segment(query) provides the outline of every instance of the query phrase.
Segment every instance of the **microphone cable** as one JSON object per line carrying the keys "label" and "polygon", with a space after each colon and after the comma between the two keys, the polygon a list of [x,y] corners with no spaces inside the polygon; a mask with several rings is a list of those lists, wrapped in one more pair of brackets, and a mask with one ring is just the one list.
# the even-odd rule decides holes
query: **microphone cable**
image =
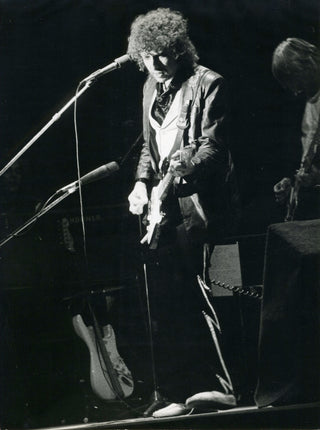
{"label": "microphone cable", "polygon": [[[79,145],[78,131],[77,122],[77,97],[74,104],[73,120],[74,124],[75,142],[76,162],[77,170],[78,188],[79,194],[80,216],[82,230],[83,244],[83,250],[87,271],[88,269],[87,246],[86,235],[86,231],[84,217],[83,197],[82,192],[82,186],[80,178],[81,178],[80,166]],[[76,93],[76,97],[78,93],[82,84],[81,81],[77,86]]]}
{"label": "microphone cable", "polygon": [[[81,177],[80,166],[79,143],[77,121],[77,97],[74,104],[73,118],[75,138],[76,166],[77,164],[77,175],[79,195],[80,215],[81,224],[82,228],[83,244],[83,250],[85,262],[85,276],[86,278],[82,284],[85,290],[86,286],[85,283],[89,283],[89,265],[87,251],[86,229],[84,217],[84,210],[82,190]],[[110,386],[111,390],[114,392],[115,398],[121,402],[125,407],[138,417],[142,417],[143,415],[139,408],[133,406],[125,400],[125,398],[120,397],[116,391]],[[106,383],[110,384],[108,373],[102,364],[103,359],[101,358],[99,353],[99,359],[101,367]],[[134,144],[135,149],[139,142],[141,140],[142,134],[140,134],[136,140]],[[131,153],[130,149],[122,161],[121,166],[125,162]],[[77,95],[83,82],[80,82],[77,87],[76,91],[76,95]],[[89,307],[91,306],[90,299],[89,300]]]}

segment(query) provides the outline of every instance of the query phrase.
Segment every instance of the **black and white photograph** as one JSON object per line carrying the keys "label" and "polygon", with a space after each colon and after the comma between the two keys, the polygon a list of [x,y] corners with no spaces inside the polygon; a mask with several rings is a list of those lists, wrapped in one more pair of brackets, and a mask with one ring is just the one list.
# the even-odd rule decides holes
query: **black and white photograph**
{"label": "black and white photograph", "polygon": [[0,0],[0,430],[173,429],[223,429],[234,430],[319,429],[320,421],[320,2],[311,0]]}

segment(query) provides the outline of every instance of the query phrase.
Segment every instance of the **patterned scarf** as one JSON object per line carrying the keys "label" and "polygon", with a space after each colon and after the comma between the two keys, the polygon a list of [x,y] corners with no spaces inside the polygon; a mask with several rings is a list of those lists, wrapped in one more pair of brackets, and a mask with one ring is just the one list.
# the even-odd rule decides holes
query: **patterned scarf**
{"label": "patterned scarf", "polygon": [[180,86],[176,83],[174,78],[171,82],[167,90],[165,90],[162,83],[157,83],[156,87],[157,91],[156,97],[152,109],[152,115],[161,126],[164,120],[164,119],[168,112],[170,108],[174,98]]}

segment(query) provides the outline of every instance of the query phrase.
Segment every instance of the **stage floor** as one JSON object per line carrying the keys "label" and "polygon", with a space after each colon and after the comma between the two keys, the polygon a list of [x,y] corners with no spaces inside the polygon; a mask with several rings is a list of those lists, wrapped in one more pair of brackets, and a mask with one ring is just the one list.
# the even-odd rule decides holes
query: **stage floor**
{"label": "stage floor", "polygon": [[[320,402],[315,403],[301,404],[276,407],[257,408],[256,406],[239,407],[231,409],[211,412],[201,413],[195,411],[190,414],[176,417],[158,418],[146,417],[148,418],[139,418],[123,419],[108,421],[87,423],[54,427],[49,427],[53,430],[116,429],[180,429],[190,429],[194,430],[201,429],[270,429],[319,429],[320,425]],[[48,430],[48,426],[46,428],[36,430]]]}

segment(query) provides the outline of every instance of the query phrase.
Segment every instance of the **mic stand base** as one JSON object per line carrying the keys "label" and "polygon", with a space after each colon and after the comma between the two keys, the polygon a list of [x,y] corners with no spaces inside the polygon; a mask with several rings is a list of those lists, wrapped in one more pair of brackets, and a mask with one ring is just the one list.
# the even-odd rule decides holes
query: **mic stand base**
{"label": "mic stand base", "polygon": [[165,406],[166,406],[167,402],[166,398],[162,397],[158,390],[155,390],[152,394],[150,400],[151,403],[150,404],[144,412],[143,415],[144,417],[148,417],[152,415],[155,411]]}

